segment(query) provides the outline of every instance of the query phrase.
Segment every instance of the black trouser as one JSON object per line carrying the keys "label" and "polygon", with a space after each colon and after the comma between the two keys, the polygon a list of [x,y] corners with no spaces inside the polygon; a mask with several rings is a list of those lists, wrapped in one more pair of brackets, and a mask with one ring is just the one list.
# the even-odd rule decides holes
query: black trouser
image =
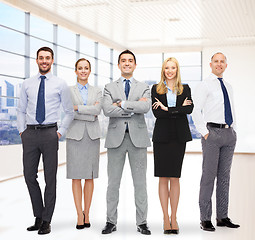
{"label": "black trouser", "polygon": [[[41,218],[45,221],[50,222],[52,217],[55,205],[56,197],[56,177],[58,161],[58,142],[57,127],[50,127],[52,128],[36,129],[27,129],[23,132],[21,137],[23,146],[23,162],[25,182],[26,182],[30,196],[32,204],[34,216]],[[44,194],[44,202],[43,202],[41,190],[39,184],[37,180],[38,167],[41,154],[42,154],[44,173],[44,178],[46,184]]]}

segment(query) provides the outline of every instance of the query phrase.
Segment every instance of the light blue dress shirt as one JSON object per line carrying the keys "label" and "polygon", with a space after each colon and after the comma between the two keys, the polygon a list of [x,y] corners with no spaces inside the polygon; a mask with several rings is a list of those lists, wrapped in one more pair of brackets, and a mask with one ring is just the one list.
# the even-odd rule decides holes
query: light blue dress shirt
{"label": "light blue dress shirt", "polygon": [[[46,76],[45,83],[45,121],[41,124],[49,124],[54,123],[59,121],[60,117],[60,105],[61,103],[65,115],[60,126],[59,125],[58,132],[62,135],[65,133],[73,119],[74,115],[73,106],[70,94],[69,89],[65,81],[53,75],[52,75],[51,71],[44,76]],[[19,132],[23,132],[26,128],[26,125],[37,125],[38,123],[36,120],[36,111],[37,99],[38,91],[40,83],[40,78],[41,74],[39,73],[35,76],[25,80],[22,85],[19,102],[17,110],[17,127]]]}
{"label": "light blue dress shirt", "polygon": [[77,83],[78,88],[80,93],[83,100],[84,105],[87,105],[88,93],[88,82],[85,86],[81,85],[83,84]]}
{"label": "light blue dress shirt", "polygon": [[166,93],[168,107],[176,107],[176,93],[175,93],[167,86],[166,82],[164,82],[168,90],[167,95]]}

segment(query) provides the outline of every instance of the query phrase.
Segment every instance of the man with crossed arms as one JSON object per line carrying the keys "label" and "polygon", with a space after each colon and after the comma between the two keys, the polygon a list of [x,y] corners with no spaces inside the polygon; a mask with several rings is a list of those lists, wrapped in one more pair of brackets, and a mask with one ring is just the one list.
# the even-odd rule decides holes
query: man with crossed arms
{"label": "man with crossed arms", "polygon": [[105,228],[102,230],[102,234],[108,234],[116,231],[117,217],[117,209],[119,198],[119,188],[126,156],[126,153],[128,153],[135,191],[136,217],[137,230],[143,234],[150,235],[151,233],[147,226],[147,200],[146,179],[147,157],[147,148],[150,144],[147,128],[144,117],[144,114],[148,112],[151,106],[150,90],[147,84],[139,82],[133,78],[133,73],[136,67],[136,59],[134,54],[130,51],[126,50],[119,55],[118,66],[121,72],[121,76],[118,80],[108,84],[105,86],[103,100],[103,108],[104,114],[110,118],[105,144],[108,156],[108,177],[107,200],[107,220]]}

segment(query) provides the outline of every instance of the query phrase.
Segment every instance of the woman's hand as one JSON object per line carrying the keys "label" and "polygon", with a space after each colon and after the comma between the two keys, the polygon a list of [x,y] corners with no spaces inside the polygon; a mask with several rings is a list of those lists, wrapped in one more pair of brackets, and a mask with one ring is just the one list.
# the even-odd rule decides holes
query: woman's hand
{"label": "woman's hand", "polygon": [[192,104],[192,101],[190,99],[189,101],[187,97],[186,97],[182,105],[183,106],[187,106]]}
{"label": "woman's hand", "polygon": [[168,111],[168,108],[161,103],[157,98],[155,98],[156,100],[157,101],[153,103],[152,106],[153,109],[157,109],[159,106],[162,110],[167,111]]}

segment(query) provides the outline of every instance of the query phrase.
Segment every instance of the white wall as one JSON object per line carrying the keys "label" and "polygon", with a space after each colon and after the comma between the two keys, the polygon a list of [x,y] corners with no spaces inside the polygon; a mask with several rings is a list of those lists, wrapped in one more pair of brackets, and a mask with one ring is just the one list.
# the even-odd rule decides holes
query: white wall
{"label": "white wall", "polygon": [[225,54],[227,58],[228,66],[224,74],[224,78],[232,85],[234,93],[235,110],[236,114],[237,122],[237,133],[238,139],[237,141],[236,152],[255,152],[255,83],[255,44],[252,46],[218,47],[212,47],[204,48],[202,55],[203,60],[202,64],[203,68],[203,79],[210,74],[211,70],[209,63],[212,55],[217,52],[221,52]]}

